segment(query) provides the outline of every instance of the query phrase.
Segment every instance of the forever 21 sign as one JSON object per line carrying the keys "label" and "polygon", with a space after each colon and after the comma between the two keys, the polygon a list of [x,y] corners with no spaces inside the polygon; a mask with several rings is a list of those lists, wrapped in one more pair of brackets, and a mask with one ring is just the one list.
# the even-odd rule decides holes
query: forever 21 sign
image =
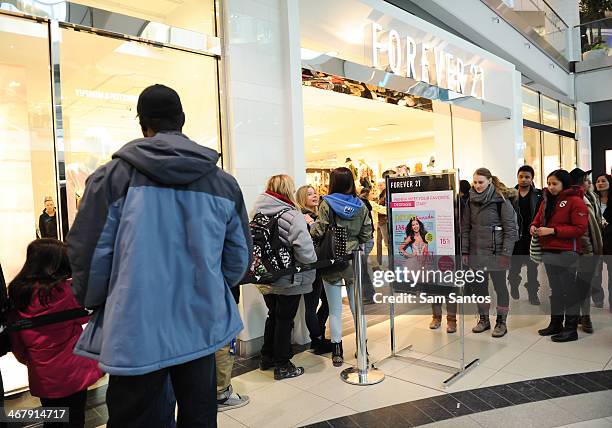
{"label": "forever 21 sign", "polygon": [[[372,22],[372,65],[376,68],[388,67],[393,73],[451,90],[458,93],[484,99],[484,70],[480,65],[466,62],[441,48],[433,46],[425,42],[418,43],[410,36],[402,36],[393,28],[384,34],[382,25]],[[381,61],[381,55],[386,52],[387,62]],[[383,39],[386,33],[386,40]]]}

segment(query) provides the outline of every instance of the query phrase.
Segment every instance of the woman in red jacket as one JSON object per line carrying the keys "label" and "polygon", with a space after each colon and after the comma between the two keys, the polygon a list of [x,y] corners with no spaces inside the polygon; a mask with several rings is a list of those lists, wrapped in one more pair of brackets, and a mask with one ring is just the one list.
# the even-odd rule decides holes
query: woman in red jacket
{"label": "woman in red jacket", "polygon": [[[556,170],[547,177],[548,188],[545,190],[544,201],[531,225],[530,231],[533,236],[538,236],[542,250],[542,260],[545,265],[551,291],[550,301],[551,317],[549,326],[537,332],[543,336],[552,336],[551,339],[556,342],[564,342],[578,340],[577,330],[579,307],[581,299],[576,280],[578,256],[582,251],[581,246],[581,238],[587,230],[588,224],[588,210],[583,200],[583,188],[571,186],[572,180],[570,174],[564,170]],[[565,327],[562,326],[565,317]]]}
{"label": "woman in red jacket", "polygon": [[[85,422],[85,409],[87,388],[103,376],[95,361],[73,354],[73,349],[82,332],[82,325],[88,321],[87,317],[10,333],[12,351],[18,361],[27,366],[31,394],[40,398],[41,404],[45,407],[69,407],[70,427],[83,427]],[[26,261],[22,269],[8,286],[9,300],[13,310],[10,319],[27,318],[73,309],[79,307],[72,293],[70,285],[71,271],[65,244],[55,239],[39,239],[29,244]]]}

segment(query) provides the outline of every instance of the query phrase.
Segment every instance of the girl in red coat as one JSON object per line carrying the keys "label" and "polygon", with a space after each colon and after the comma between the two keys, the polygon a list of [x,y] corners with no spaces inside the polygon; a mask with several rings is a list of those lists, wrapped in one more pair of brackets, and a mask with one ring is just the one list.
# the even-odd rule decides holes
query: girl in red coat
{"label": "girl in red coat", "polygon": [[[537,332],[543,336],[552,336],[551,339],[556,342],[564,342],[578,340],[577,328],[579,309],[581,299],[576,279],[578,256],[582,252],[581,245],[581,238],[587,230],[588,224],[588,209],[583,200],[584,194],[582,188],[571,185],[572,181],[570,174],[564,170],[556,170],[547,177],[548,188],[545,190],[544,201],[531,225],[530,231],[533,236],[538,236],[542,250],[542,261],[544,262],[551,290],[550,302],[551,310],[551,318],[549,326]],[[562,325],[565,318],[565,326]]]}
{"label": "girl in red coat", "polygon": [[[40,398],[41,404],[46,407],[69,407],[70,427],[84,427],[87,388],[104,375],[98,368],[96,361],[81,357],[73,354],[73,348],[82,332],[81,325],[87,322],[89,318],[81,318],[14,332],[10,334],[12,352],[19,361],[27,366],[31,394]],[[32,317],[49,314],[79,307],[71,291],[70,283],[71,271],[65,244],[55,239],[40,239],[28,244],[26,263],[8,287],[9,299],[12,308],[11,319]]]}

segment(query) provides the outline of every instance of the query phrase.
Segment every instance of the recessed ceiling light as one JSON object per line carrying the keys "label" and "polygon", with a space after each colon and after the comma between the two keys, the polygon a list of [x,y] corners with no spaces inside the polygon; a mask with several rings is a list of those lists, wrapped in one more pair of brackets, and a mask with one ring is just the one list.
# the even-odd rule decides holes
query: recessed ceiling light
{"label": "recessed ceiling light", "polygon": [[371,127],[367,128],[367,131],[373,132],[377,132],[381,130],[380,129],[376,127]]}

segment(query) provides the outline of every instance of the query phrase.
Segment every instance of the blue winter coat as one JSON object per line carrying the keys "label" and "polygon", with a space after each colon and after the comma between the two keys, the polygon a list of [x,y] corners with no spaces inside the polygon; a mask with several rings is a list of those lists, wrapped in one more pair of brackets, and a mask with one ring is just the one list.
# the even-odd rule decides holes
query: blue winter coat
{"label": "blue winter coat", "polygon": [[240,332],[242,324],[231,290],[243,276],[249,263],[252,245],[242,193],[235,179],[217,167],[218,153],[199,145],[177,132],[168,132],[130,142],[115,154],[110,162],[99,168],[89,177],[79,211],[68,237],[68,251],[73,270],[73,288],[78,301],[88,308],[95,308],[95,313],[76,346],[75,353],[98,360],[101,370],[114,375],[140,375],[193,360],[214,353]]}

